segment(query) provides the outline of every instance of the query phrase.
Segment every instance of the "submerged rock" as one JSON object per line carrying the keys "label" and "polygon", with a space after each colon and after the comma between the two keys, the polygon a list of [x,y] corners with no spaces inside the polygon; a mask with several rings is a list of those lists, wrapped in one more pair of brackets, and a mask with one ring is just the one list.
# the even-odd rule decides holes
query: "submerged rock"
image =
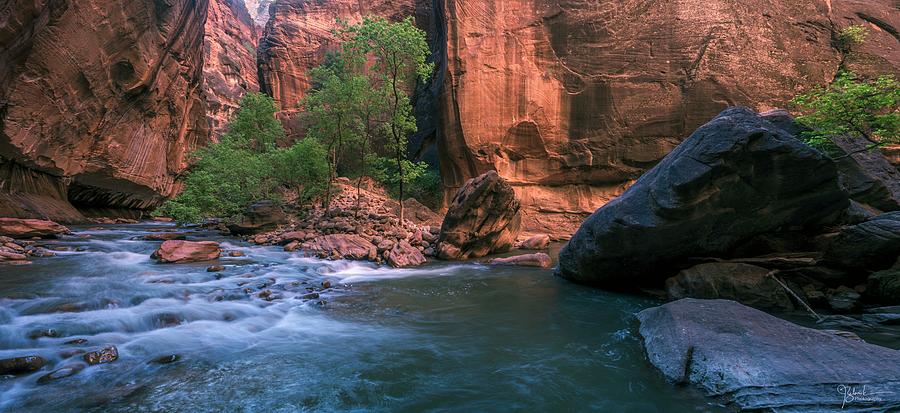
{"label": "submerged rock", "polygon": [[682,271],[676,276],[666,280],[666,291],[670,300],[676,300],[684,298],[717,299],[727,299],[736,301],[755,308],[789,311],[794,309],[793,303],[785,290],[773,279],[769,276],[770,270],[758,266],[740,263],[706,263]]}
{"label": "submerged rock", "polygon": [[829,290],[826,296],[827,301],[832,310],[838,313],[849,313],[859,309],[861,296],[857,291],[845,286],[841,286],[833,290]]}
{"label": "submerged rock", "polygon": [[527,267],[550,268],[552,265],[552,259],[547,253],[535,253],[533,254],[528,254],[492,259],[489,263],[492,265],[500,265],[523,266]]}
{"label": "submerged rock", "polygon": [[52,221],[33,219],[0,218],[0,235],[15,238],[29,238],[38,237],[42,238],[55,237],[61,234],[65,234],[70,232],[68,228],[64,226]]}
{"label": "submerged rock", "polygon": [[185,240],[187,235],[183,233],[171,232],[161,232],[157,233],[149,234],[139,238],[143,240],[156,241],[179,240]]}
{"label": "submerged rock", "polygon": [[84,361],[89,365],[93,365],[106,363],[110,363],[118,359],[118,349],[114,346],[108,346],[96,351],[85,353],[83,356]]}
{"label": "submerged rock", "polygon": [[182,356],[175,354],[167,355],[158,357],[150,361],[150,363],[157,364],[169,364],[174,363],[180,360]]}
{"label": "submerged rock", "polygon": [[456,194],[450,206],[441,228],[436,250],[439,258],[449,260],[462,260],[481,257],[494,253],[509,251],[513,246],[520,230],[521,217],[519,213],[520,204],[512,187],[498,175],[496,171],[490,171],[468,181]]}
{"label": "submerged rock", "polygon": [[46,384],[52,381],[71,376],[78,373],[86,367],[86,365],[82,363],[72,363],[64,366],[49,373],[45,375],[40,377],[37,381],[38,384]]}
{"label": "submerged rock", "polygon": [[9,374],[14,375],[22,374],[32,372],[40,369],[45,365],[45,361],[42,357],[36,356],[22,356],[24,357],[19,357],[4,359],[0,359],[0,375],[5,375]]}
{"label": "submerged rock", "polygon": [[171,240],[163,242],[160,247],[153,255],[154,258],[164,263],[180,263],[210,261],[219,258],[221,251],[219,244],[215,242],[209,241],[196,242],[192,241]]}
{"label": "submerged rock", "polygon": [[830,159],[747,108],[730,108],[695,132],[655,167],[644,175],[621,196],[600,209],[587,219],[560,254],[559,275],[574,281],[612,288],[622,288],[667,276],[661,269],[682,267],[688,257],[720,256],[756,235],[788,227],[815,226],[832,222],[849,206],[849,199],[838,183],[836,167]]}
{"label": "submerged rock", "polygon": [[694,384],[710,395],[724,397],[728,403],[740,409],[786,412],[843,411],[889,411],[900,407],[900,352],[830,333],[802,327],[732,301],[685,299],[639,312],[640,330],[650,362],[672,382]]}

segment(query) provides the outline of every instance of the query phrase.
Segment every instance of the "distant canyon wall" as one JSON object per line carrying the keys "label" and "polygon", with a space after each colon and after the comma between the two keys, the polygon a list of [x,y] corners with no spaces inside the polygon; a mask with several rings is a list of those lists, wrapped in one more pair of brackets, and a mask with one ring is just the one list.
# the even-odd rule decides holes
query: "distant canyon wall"
{"label": "distant canyon wall", "polygon": [[203,91],[206,104],[206,113],[213,137],[225,132],[228,120],[237,111],[241,98],[249,92],[259,92],[256,58],[259,35],[255,22],[245,6],[243,0],[210,0],[205,28],[203,76],[204,80]]}
{"label": "distant canyon wall", "polygon": [[[398,21],[408,17],[414,17],[418,25],[429,33],[432,39],[439,33],[435,26],[433,0],[375,0],[363,2],[355,0],[310,1],[305,0],[278,0],[272,5],[270,18],[260,41],[258,61],[261,89],[271,95],[281,107],[281,118],[287,129],[288,136],[295,139],[302,137],[302,128],[298,118],[303,97],[310,86],[309,71],[321,63],[327,53],[339,47],[333,34],[339,20],[352,25],[358,23],[367,15],[380,16],[392,21]],[[434,106],[427,110],[418,111],[419,119],[436,114],[438,109]],[[429,122],[432,129],[437,127],[436,119]]]}

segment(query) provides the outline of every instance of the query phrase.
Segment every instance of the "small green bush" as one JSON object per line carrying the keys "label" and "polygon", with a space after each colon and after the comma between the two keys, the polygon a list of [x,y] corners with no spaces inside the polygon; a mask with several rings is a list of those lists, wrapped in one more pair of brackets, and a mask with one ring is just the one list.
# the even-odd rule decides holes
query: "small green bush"
{"label": "small green bush", "polygon": [[288,148],[277,150],[272,159],[272,164],[274,171],[274,175],[279,184],[296,190],[299,203],[304,204],[310,201],[320,194],[325,191],[329,178],[329,168],[326,149],[315,139],[305,139]]}
{"label": "small green bush", "polygon": [[241,107],[229,124],[229,129],[219,142],[194,152],[196,160],[184,178],[184,190],[180,195],[162,205],[154,214],[168,216],[180,222],[198,222],[208,218],[229,218],[238,216],[251,204],[259,200],[276,198],[272,192],[280,185],[286,185],[299,190],[301,198],[315,196],[322,188],[327,178],[327,166],[324,149],[315,141],[302,141],[287,149],[276,150],[276,143],[284,137],[283,127],[274,115],[278,108],[271,98],[263,94],[253,93],[246,96],[241,102]]}
{"label": "small green bush", "polygon": [[840,50],[845,53],[849,53],[852,49],[861,44],[864,43],[869,33],[868,29],[864,26],[858,25],[853,25],[845,28],[837,35],[837,45]]}

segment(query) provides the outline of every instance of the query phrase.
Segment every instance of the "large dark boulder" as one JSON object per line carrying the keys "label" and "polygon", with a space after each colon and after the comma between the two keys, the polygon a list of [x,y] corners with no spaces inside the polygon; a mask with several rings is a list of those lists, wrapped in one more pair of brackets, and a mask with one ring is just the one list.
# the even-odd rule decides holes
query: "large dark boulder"
{"label": "large dark boulder", "polygon": [[449,260],[461,260],[481,257],[493,253],[509,251],[514,245],[520,231],[521,217],[519,212],[520,204],[512,187],[499,176],[496,171],[490,171],[468,181],[458,192],[454,198],[443,222],[438,241],[437,254],[439,258]]}
{"label": "large dark boulder", "polygon": [[287,215],[280,206],[271,201],[260,201],[249,206],[247,210],[239,222],[228,225],[228,229],[234,234],[239,235],[249,235],[276,229],[280,225],[287,224],[289,220]]}
{"label": "large dark boulder", "polygon": [[660,281],[671,274],[666,269],[682,267],[688,257],[723,255],[754,236],[779,230],[818,226],[835,220],[849,205],[848,195],[839,187],[836,167],[831,160],[748,108],[729,108],[699,129],[623,194],[590,216],[560,253],[559,275],[574,281],[612,288],[630,287],[644,281]]}
{"label": "large dark boulder", "polygon": [[899,258],[892,268],[873,273],[869,276],[867,287],[865,291],[866,295],[873,300],[885,303],[896,304],[900,303],[900,260]]}
{"label": "large dark boulder", "polygon": [[900,212],[895,211],[879,215],[859,224],[843,228],[839,234],[832,240],[824,254],[824,261],[830,264],[850,269],[877,270],[889,267],[897,258],[900,253]]}
{"label": "large dark boulder", "polygon": [[723,396],[729,404],[742,410],[790,412],[859,411],[894,411],[900,407],[900,352],[827,332],[801,327],[732,301],[685,299],[639,312],[640,330],[649,360],[672,382],[694,384],[711,396]]}
{"label": "large dark boulder", "polygon": [[834,143],[846,154],[838,159],[840,182],[849,193],[852,199],[860,203],[884,211],[895,211],[900,210],[900,171],[885,157],[884,153],[877,149],[868,150],[865,141],[846,136],[833,139]]}
{"label": "large dark boulder", "polygon": [[785,290],[770,276],[771,270],[753,265],[741,263],[705,263],[683,270],[676,276],[666,280],[666,290],[669,300],[675,300],[686,298],[717,299],[727,299],[736,301],[755,308],[789,311],[794,309],[793,303]]}

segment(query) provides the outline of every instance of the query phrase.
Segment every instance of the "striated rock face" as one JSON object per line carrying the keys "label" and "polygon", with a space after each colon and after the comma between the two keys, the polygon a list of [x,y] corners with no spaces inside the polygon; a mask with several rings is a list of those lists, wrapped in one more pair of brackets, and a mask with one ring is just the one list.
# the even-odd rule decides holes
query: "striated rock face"
{"label": "striated rock face", "polygon": [[337,26],[338,19],[350,24],[358,23],[366,15],[381,16],[391,20],[400,20],[414,15],[418,25],[433,35],[436,31],[431,28],[433,16],[430,0],[404,0],[400,1],[378,0],[363,2],[352,0],[311,1],[305,0],[282,0],[274,3],[271,8],[272,14],[263,34],[259,47],[259,73],[262,90],[274,97],[282,109],[281,117],[287,127],[289,137],[296,137],[300,132],[297,120],[298,106],[310,85],[308,71],[321,62],[327,51],[337,47],[332,32]]}
{"label": "striated rock face", "polygon": [[877,270],[886,268],[896,261],[900,253],[900,211],[895,211],[876,216],[866,221],[856,225],[845,227],[830,243],[824,254],[824,260],[840,267],[855,269],[868,269]]}
{"label": "striated rock face", "polygon": [[214,135],[224,133],[228,120],[238,107],[240,100],[246,93],[259,91],[259,84],[257,79],[256,50],[258,39],[256,25],[244,4],[243,0],[209,0],[209,7],[205,30],[203,76],[204,74],[204,89],[209,126]]}
{"label": "striated rock face", "polygon": [[176,191],[176,175],[186,167],[185,155],[189,149],[206,142],[207,130],[202,93],[202,56],[208,0],[137,1],[129,0],[110,2],[53,0],[40,1],[15,0],[3,6],[4,22],[0,29],[0,130],[0,170],[9,171],[2,174],[0,209],[4,214],[75,220],[78,213],[67,205],[67,200],[76,205],[142,209],[152,207]]}
{"label": "striated rock face", "polygon": [[580,219],[622,192],[626,186],[676,146],[688,133],[729,105],[748,105],[760,111],[783,106],[798,92],[833,79],[842,57],[831,45],[834,27],[863,23],[872,32],[861,53],[846,60],[852,70],[895,74],[900,66],[900,16],[892,2],[869,0],[840,1],[708,0],[598,2],[583,0],[445,0],[448,71],[443,94],[443,137],[440,141],[441,168],[449,199],[466,180],[493,168],[513,185],[523,205],[523,226],[528,231],[558,234],[572,233]]}

